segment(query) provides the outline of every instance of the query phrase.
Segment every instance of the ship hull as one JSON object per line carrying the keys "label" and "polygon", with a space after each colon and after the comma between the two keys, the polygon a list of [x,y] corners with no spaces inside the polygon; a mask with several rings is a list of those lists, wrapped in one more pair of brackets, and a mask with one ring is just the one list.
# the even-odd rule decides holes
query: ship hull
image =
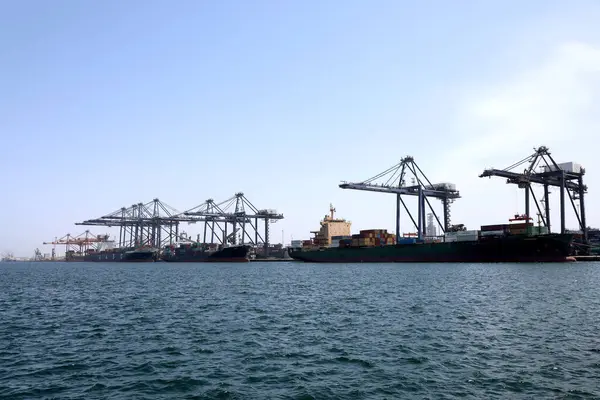
{"label": "ship hull", "polygon": [[168,262],[224,262],[228,263],[239,262],[248,262],[250,246],[232,246],[213,252],[207,252],[200,249],[189,248],[185,249],[177,249],[173,252],[165,253],[162,256],[162,260]]}
{"label": "ship hull", "polygon": [[326,248],[319,250],[306,250],[290,249],[289,255],[296,260],[308,262],[341,263],[370,262],[380,263],[399,262],[416,263],[420,262],[435,263],[444,262],[448,263],[467,262],[478,263],[501,262],[564,262],[570,260],[572,235],[564,235],[553,234],[534,237],[520,236],[497,238],[487,238],[476,241],[431,243],[409,244],[401,244],[373,247]]}
{"label": "ship hull", "polygon": [[135,251],[111,252],[103,252],[85,255],[83,261],[92,262],[154,262],[156,259],[156,250],[137,250]]}

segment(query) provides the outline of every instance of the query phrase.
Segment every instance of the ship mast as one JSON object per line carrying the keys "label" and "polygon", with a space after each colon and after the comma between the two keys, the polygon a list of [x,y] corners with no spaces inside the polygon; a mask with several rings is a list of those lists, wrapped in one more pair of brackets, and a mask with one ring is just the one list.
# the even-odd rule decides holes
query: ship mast
{"label": "ship mast", "polygon": [[336,210],[333,206],[331,202],[330,204],[330,208],[331,220],[335,219],[334,218],[334,214],[336,211]]}

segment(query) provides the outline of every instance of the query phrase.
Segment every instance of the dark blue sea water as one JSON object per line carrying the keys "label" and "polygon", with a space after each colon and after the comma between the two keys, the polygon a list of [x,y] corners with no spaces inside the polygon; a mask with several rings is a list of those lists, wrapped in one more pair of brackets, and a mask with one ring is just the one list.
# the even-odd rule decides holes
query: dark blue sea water
{"label": "dark blue sea water", "polygon": [[389,399],[600,398],[600,263],[540,264],[379,264],[320,265],[296,263],[253,263],[245,265],[180,264],[0,263],[0,399],[167,399]]}

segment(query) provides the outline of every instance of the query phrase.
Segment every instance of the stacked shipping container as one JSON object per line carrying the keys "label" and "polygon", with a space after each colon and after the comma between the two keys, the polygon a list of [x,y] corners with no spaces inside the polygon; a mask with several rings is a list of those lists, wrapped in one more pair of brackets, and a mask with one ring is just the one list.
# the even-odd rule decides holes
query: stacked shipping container
{"label": "stacked shipping container", "polygon": [[534,226],[533,223],[518,223],[514,224],[494,225],[481,226],[481,236],[499,236],[508,234],[513,235],[541,235],[548,234],[548,230],[547,227],[541,226]]}
{"label": "stacked shipping container", "polygon": [[395,244],[396,240],[396,235],[390,234],[384,229],[375,229],[371,230],[361,230],[359,234],[352,235],[352,247],[365,247],[382,246]]}
{"label": "stacked shipping container", "polygon": [[329,247],[340,247],[340,245],[341,241],[346,240],[350,240],[351,242],[352,236],[347,236],[341,235],[343,236],[332,236],[331,239],[331,243]]}
{"label": "stacked shipping container", "polygon": [[477,241],[479,238],[479,230],[471,230],[469,231],[447,232],[444,237],[445,242],[450,242],[471,241]]}
{"label": "stacked shipping container", "polygon": [[[549,233],[547,227],[537,227],[530,223],[517,223],[513,224],[485,225],[479,230],[471,230],[452,232],[448,232],[442,237],[427,237],[423,238],[422,242],[429,243],[444,241],[446,242],[475,241],[485,237],[528,234],[529,235],[541,235]],[[292,241],[292,247],[301,247],[305,248],[320,247],[370,247],[392,245],[396,244],[396,235],[388,233],[386,229],[373,229],[369,230],[361,230],[359,234],[354,234],[350,236],[332,236],[330,245],[317,239],[307,240],[298,240]],[[398,241],[399,244],[413,244],[418,242],[417,238],[409,237],[401,237]]]}

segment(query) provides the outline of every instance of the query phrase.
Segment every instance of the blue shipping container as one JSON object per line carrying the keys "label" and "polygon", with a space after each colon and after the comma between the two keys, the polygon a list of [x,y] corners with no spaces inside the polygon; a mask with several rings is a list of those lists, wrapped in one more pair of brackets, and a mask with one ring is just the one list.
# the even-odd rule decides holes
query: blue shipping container
{"label": "blue shipping container", "polygon": [[400,244],[412,244],[416,243],[416,239],[414,238],[400,238],[398,242]]}

